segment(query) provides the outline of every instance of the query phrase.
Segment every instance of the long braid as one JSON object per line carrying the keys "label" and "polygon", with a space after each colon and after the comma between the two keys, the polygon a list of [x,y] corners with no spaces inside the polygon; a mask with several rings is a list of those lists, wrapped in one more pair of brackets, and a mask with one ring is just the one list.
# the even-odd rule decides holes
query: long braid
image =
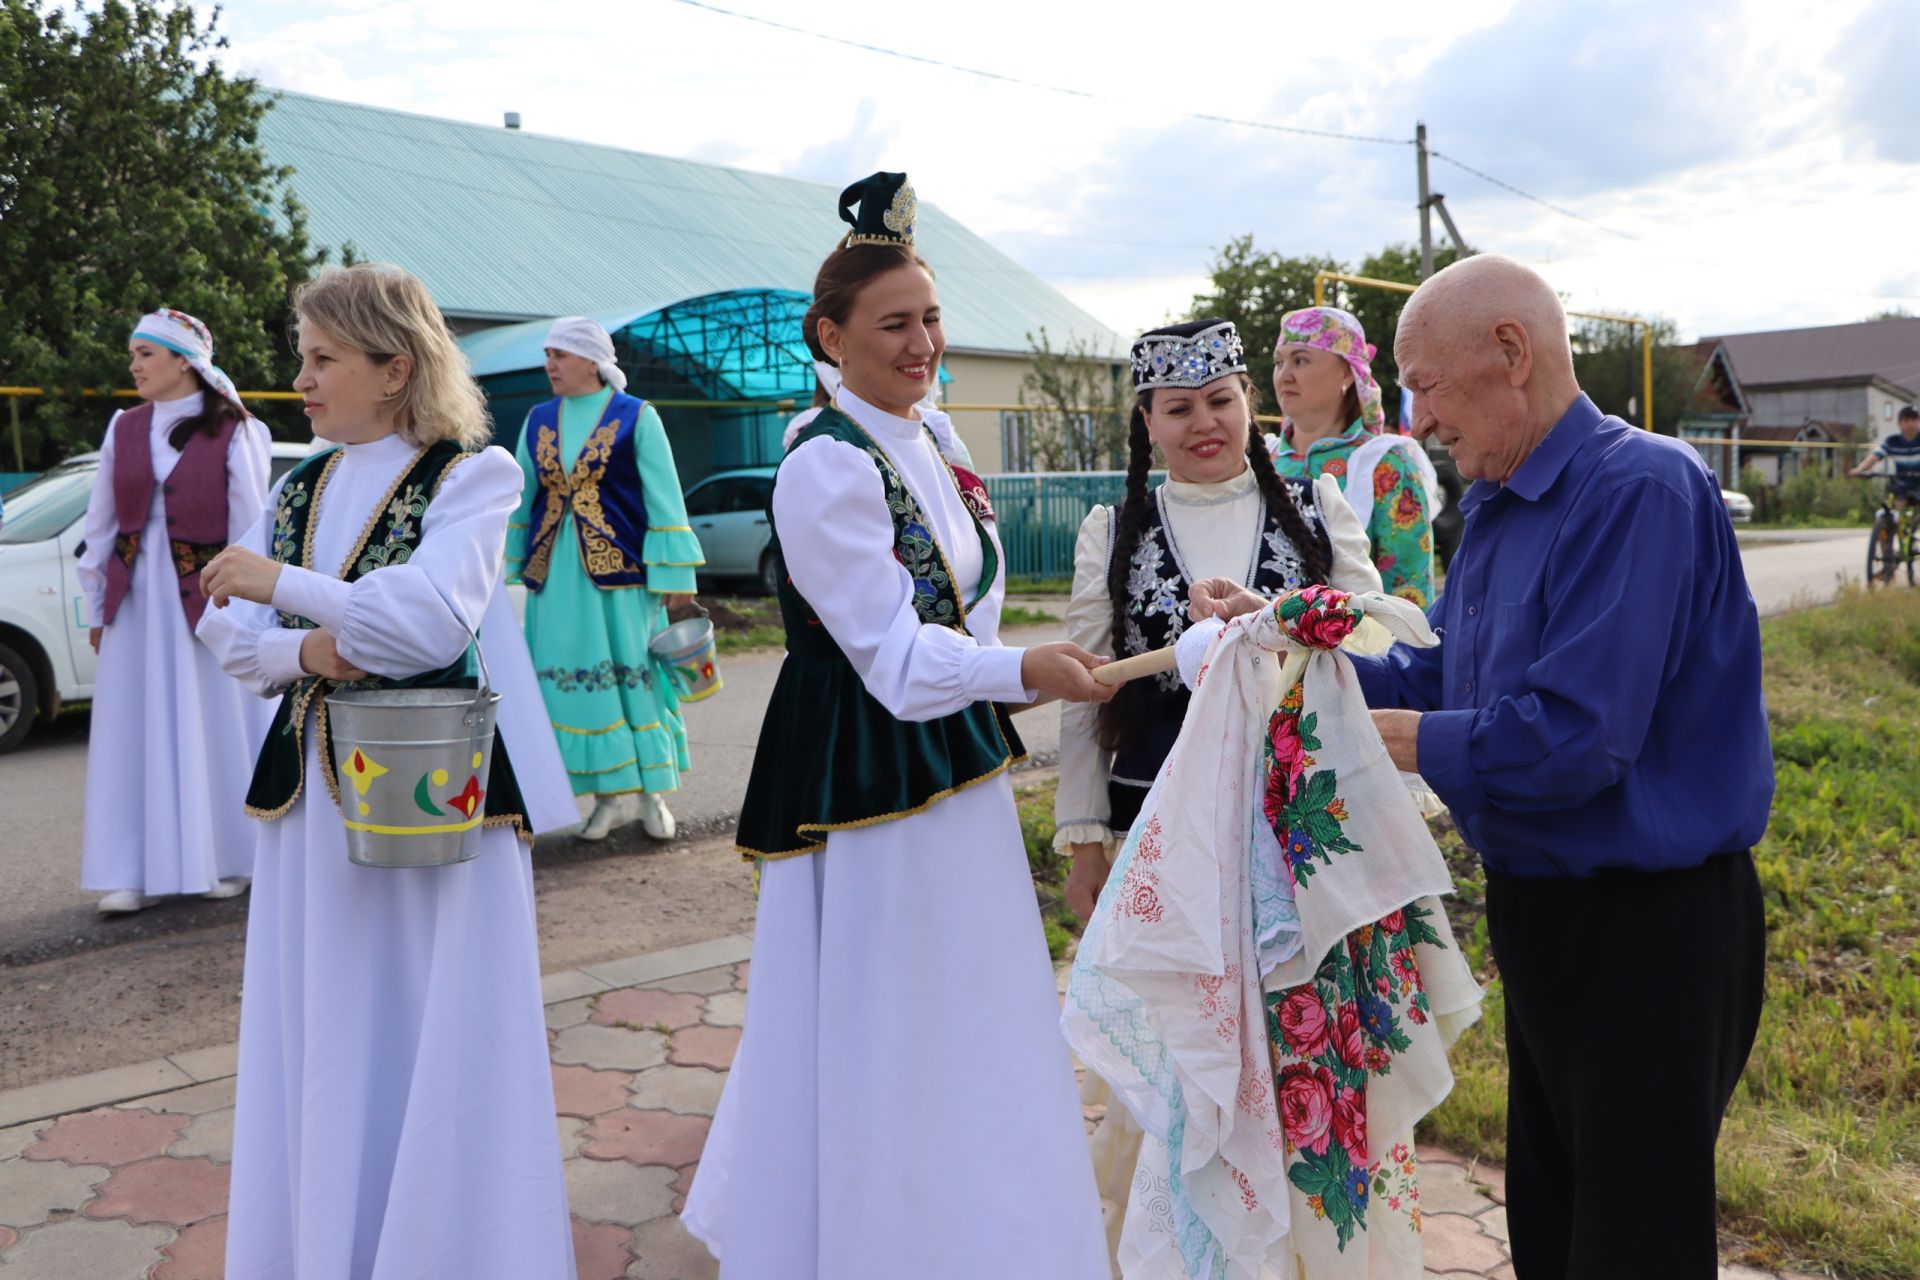
{"label": "long braid", "polygon": [[1324,534],[1309,526],[1287,486],[1278,475],[1256,422],[1249,428],[1248,459],[1263,496],[1267,512],[1275,517],[1300,556],[1306,577],[1313,583],[1326,584],[1330,576],[1329,544]]}
{"label": "long braid", "polygon": [[[1128,581],[1132,560],[1140,545],[1150,519],[1148,477],[1151,470],[1153,448],[1144,413],[1152,401],[1150,389],[1137,399],[1130,418],[1128,435],[1129,455],[1125,497],[1113,514],[1114,525],[1107,583],[1112,611],[1112,642],[1116,658],[1126,656],[1123,647],[1129,603]],[[1106,750],[1116,750],[1132,737],[1138,726],[1137,689],[1127,683],[1113,699],[1099,708],[1096,724],[1099,742]]]}

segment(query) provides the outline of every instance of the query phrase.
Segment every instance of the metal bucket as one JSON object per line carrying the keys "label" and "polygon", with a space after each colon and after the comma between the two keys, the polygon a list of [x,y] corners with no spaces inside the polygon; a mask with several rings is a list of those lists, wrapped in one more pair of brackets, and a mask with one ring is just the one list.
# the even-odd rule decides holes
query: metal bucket
{"label": "metal bucket", "polygon": [[648,645],[652,656],[667,668],[674,681],[680,702],[696,702],[711,696],[722,688],[722,680],[716,665],[717,650],[714,629],[706,609],[697,606],[702,616],[672,624],[657,634]]}
{"label": "metal bucket", "polygon": [[442,866],[469,860],[478,855],[486,810],[484,781],[489,775],[499,697],[483,676],[480,688],[342,690],[325,699],[350,861],[363,866],[401,868]]}

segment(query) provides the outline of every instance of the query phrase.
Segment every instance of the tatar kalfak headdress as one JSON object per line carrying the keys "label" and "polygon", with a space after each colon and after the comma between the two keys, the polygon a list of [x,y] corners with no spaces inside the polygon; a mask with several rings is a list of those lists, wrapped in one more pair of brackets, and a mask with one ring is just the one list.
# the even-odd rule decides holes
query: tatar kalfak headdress
{"label": "tatar kalfak headdress", "polygon": [[917,216],[917,199],[905,173],[878,172],[849,186],[839,197],[840,217],[854,228],[845,239],[845,244],[898,244],[912,247]]}
{"label": "tatar kalfak headdress", "polygon": [[1158,388],[1199,388],[1228,375],[1247,371],[1245,348],[1232,321],[1206,319],[1188,322],[1150,331],[1140,336],[1132,346],[1131,359],[1133,386],[1136,393]]}

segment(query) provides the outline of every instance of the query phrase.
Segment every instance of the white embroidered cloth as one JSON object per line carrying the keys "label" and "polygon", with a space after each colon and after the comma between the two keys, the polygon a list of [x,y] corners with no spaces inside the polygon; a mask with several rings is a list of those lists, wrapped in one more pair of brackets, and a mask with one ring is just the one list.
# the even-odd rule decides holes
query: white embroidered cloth
{"label": "white embroidered cloth", "polygon": [[[1298,1258],[1314,1277],[1396,1274],[1420,1275],[1416,1215],[1401,1211],[1414,1233],[1377,1251],[1365,1215],[1368,1190],[1391,1163],[1367,1150],[1366,1133],[1380,1135],[1379,1156],[1452,1086],[1443,1048],[1476,1016],[1480,994],[1432,897],[1452,889],[1444,863],[1374,729],[1349,660],[1332,648],[1341,638],[1293,626],[1311,645],[1290,640],[1280,617],[1288,597],[1271,609],[1191,630],[1180,646],[1184,678],[1196,691],[1179,738],[1119,855],[1076,955],[1062,1027],[1086,1066],[1106,1080],[1146,1132],[1117,1256],[1127,1278],[1258,1277],[1266,1266],[1292,1278]],[[1382,1039],[1383,1069],[1345,1068],[1351,1090],[1278,1039],[1284,997],[1326,979],[1334,947],[1385,918],[1418,920],[1434,942],[1405,945],[1405,988],[1364,1006]],[[1408,644],[1438,643],[1417,608],[1392,596],[1332,594],[1349,614],[1366,613]],[[1281,849],[1265,794],[1271,766],[1287,770],[1318,808]],[[1278,759],[1266,746],[1276,707],[1298,679],[1302,703],[1296,721],[1314,750]],[[1366,1175],[1351,1201],[1329,1202],[1335,1162],[1354,1179]],[[1311,1047],[1326,1055],[1335,1041],[1324,1029]],[[1329,1183],[1311,1198],[1299,1184],[1316,1178]]]}

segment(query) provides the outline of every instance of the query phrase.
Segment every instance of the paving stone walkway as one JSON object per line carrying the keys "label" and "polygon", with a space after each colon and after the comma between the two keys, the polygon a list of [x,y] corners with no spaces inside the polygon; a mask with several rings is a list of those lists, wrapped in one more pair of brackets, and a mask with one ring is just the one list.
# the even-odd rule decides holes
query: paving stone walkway
{"label": "paving stone walkway", "polygon": [[[579,1280],[714,1280],[716,1265],[678,1220],[740,1034],[749,972],[747,939],[735,937],[550,975],[544,980],[558,1124],[573,1218]],[[0,1277],[9,1280],[216,1280],[222,1277],[234,1098],[234,1049],[227,1046],[0,1094]],[[1429,1276],[1442,1280],[1510,1280],[1503,1174],[1424,1147],[1421,1187]],[[1731,1267],[1722,1280],[1812,1280]]]}

